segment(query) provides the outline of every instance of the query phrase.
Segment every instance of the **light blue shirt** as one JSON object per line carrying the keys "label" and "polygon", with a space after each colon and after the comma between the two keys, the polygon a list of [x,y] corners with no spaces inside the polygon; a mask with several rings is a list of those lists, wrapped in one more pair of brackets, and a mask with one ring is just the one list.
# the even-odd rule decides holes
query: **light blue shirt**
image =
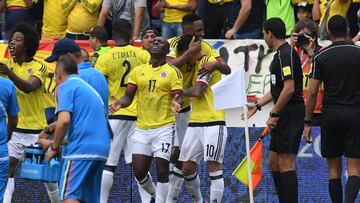
{"label": "light blue shirt", "polygon": [[71,120],[67,135],[67,145],[65,145],[65,154],[62,156],[67,159],[106,160],[108,156],[110,145],[110,131],[105,110],[105,105],[97,91],[76,74],[71,74],[56,90],[56,103],[57,101],[56,113],[64,111],[71,113]]}

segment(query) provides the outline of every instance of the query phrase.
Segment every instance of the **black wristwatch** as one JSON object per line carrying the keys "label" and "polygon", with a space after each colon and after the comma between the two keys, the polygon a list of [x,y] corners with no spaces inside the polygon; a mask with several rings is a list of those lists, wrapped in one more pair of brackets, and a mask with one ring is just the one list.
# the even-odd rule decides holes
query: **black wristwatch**
{"label": "black wristwatch", "polygon": [[280,116],[276,113],[272,111],[269,113],[270,118],[271,117],[278,117]]}
{"label": "black wristwatch", "polygon": [[312,124],[312,120],[311,119],[307,120],[308,119],[304,119],[304,124],[311,126]]}

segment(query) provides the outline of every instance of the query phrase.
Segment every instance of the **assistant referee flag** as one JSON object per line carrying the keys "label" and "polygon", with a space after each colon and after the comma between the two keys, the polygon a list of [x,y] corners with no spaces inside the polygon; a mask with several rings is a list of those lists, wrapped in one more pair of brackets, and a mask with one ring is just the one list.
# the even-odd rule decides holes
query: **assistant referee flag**
{"label": "assistant referee flag", "polygon": [[[251,161],[252,181],[253,188],[251,189],[255,190],[255,189],[260,182],[262,177],[262,139],[268,134],[268,130],[269,129],[265,128],[262,133],[262,134],[255,144],[252,148],[250,152]],[[237,178],[237,179],[248,187],[249,187],[249,182],[247,161],[247,157],[245,155],[245,157],[233,172],[232,175]]]}

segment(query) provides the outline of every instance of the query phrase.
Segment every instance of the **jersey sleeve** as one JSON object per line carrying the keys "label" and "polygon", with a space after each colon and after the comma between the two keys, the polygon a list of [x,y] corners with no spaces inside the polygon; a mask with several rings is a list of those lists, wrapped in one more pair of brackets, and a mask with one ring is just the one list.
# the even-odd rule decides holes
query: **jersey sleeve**
{"label": "jersey sleeve", "polygon": [[74,104],[74,89],[65,84],[66,85],[59,86],[56,90],[56,101],[57,105],[56,110],[56,114],[62,111],[71,112],[73,112]]}
{"label": "jersey sleeve", "polygon": [[174,70],[171,75],[171,91],[180,90],[182,91],[183,89],[183,78],[182,74],[180,70],[174,67],[173,70]]}
{"label": "jersey sleeve", "polygon": [[311,78],[315,79],[320,80],[322,81],[323,79],[321,73],[321,69],[319,64],[318,63],[317,57],[316,59],[315,57],[312,63],[312,66],[310,74],[310,78]]}
{"label": "jersey sleeve", "polygon": [[137,67],[134,68],[130,73],[129,77],[128,84],[131,84],[136,86],[138,85],[137,78],[137,73],[139,69],[138,65]]}
{"label": "jersey sleeve", "polygon": [[148,51],[142,50],[141,55],[142,62],[143,64],[151,62],[150,61],[150,59],[151,57]]}
{"label": "jersey sleeve", "polygon": [[98,70],[106,76],[108,75],[108,71],[107,66],[106,59],[105,55],[102,55],[98,57],[95,65],[95,68]]}
{"label": "jersey sleeve", "polygon": [[13,86],[12,84],[10,93],[9,98],[9,105],[8,105],[6,110],[8,115],[11,116],[16,116],[18,114],[19,110],[19,108],[16,94],[16,90],[14,84]]}
{"label": "jersey sleeve", "polygon": [[280,68],[281,68],[280,72],[282,80],[282,81],[290,79],[294,79],[294,75],[293,73],[294,69],[292,61],[294,60],[292,54],[293,49],[291,47],[291,52],[289,53],[284,54],[280,53]]}
{"label": "jersey sleeve", "polygon": [[202,41],[201,43],[201,47],[202,49],[205,53],[209,54],[215,58],[220,58],[220,56],[218,52],[208,43],[206,41]]}
{"label": "jersey sleeve", "polygon": [[45,83],[46,78],[48,74],[48,70],[47,66],[43,63],[39,63],[39,64],[33,71],[32,77],[33,76],[34,76],[38,78],[41,82],[42,85],[46,84]]}

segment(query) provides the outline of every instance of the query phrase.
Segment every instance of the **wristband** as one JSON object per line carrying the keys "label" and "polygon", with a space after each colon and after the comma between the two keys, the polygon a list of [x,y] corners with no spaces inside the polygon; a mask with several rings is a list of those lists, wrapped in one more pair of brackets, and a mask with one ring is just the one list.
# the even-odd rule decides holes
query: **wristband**
{"label": "wristband", "polygon": [[258,111],[261,111],[262,110],[261,107],[257,101],[256,100],[255,105]]}
{"label": "wristband", "polygon": [[60,150],[60,148],[59,147],[55,148],[54,147],[52,142],[50,149],[55,152],[59,152]]}
{"label": "wristband", "polygon": [[312,120],[311,119],[307,120],[308,119],[304,119],[304,124],[311,126],[312,124]]}
{"label": "wristband", "polygon": [[278,117],[280,116],[276,113],[272,111],[271,111],[269,115],[271,117]]}

